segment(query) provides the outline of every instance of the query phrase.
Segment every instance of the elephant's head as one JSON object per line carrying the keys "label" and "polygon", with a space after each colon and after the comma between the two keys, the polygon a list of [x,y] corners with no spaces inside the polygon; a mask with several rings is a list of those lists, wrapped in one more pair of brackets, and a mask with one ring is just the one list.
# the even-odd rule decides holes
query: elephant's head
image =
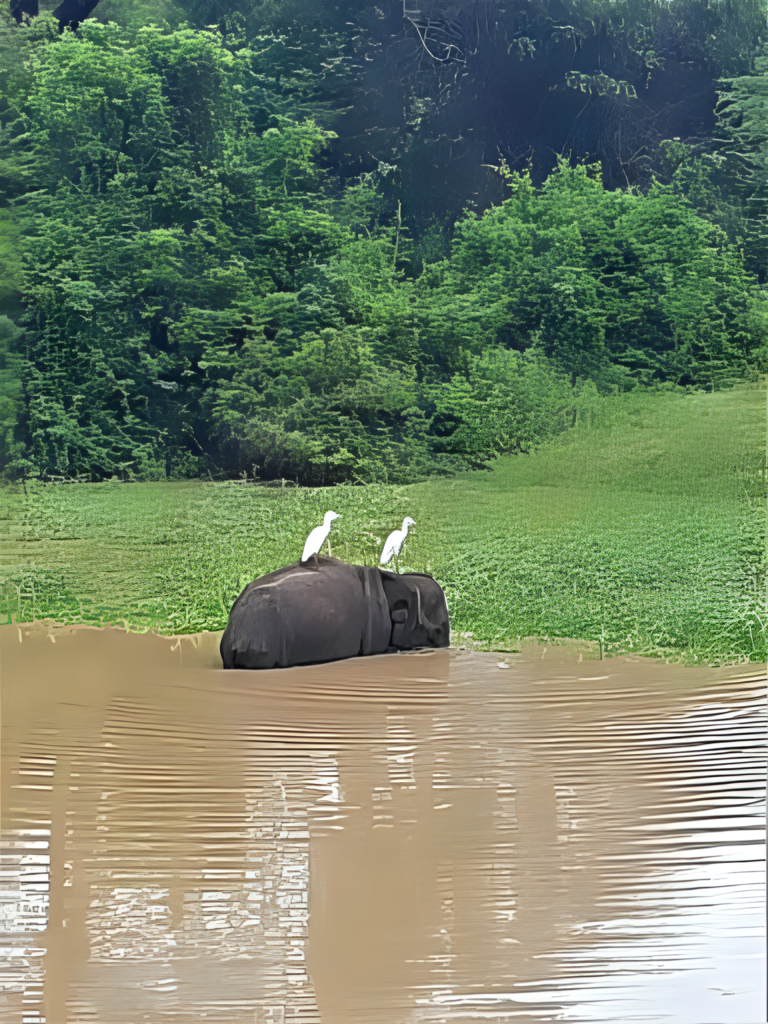
{"label": "elephant's head", "polygon": [[442,590],[433,578],[424,574],[398,574],[384,570],[380,570],[392,624],[391,646],[403,649],[411,649],[419,647],[447,647],[450,642],[450,630],[447,606]]}

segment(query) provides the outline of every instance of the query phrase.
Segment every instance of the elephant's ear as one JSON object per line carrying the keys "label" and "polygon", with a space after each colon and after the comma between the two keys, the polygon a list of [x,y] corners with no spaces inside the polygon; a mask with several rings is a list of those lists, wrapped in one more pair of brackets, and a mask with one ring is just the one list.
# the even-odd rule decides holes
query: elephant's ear
{"label": "elephant's ear", "polygon": [[382,580],[376,568],[362,567],[363,594],[366,607],[366,616],[361,646],[361,654],[383,653],[389,646],[391,626],[388,603]]}
{"label": "elephant's ear", "polygon": [[388,605],[388,616],[391,621],[391,645],[401,649],[407,649],[413,646],[413,636],[422,624],[421,595],[417,586],[409,582],[403,575],[380,570]]}
{"label": "elephant's ear", "polygon": [[421,595],[421,591],[417,585],[408,583],[408,587],[415,593],[416,601],[416,620],[418,625],[423,625],[423,619]]}

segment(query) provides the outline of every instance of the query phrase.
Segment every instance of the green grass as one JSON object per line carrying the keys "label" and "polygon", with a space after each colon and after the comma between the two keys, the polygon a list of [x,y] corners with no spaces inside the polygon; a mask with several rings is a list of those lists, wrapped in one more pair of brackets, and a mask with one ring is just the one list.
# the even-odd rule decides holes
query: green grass
{"label": "green grass", "polygon": [[342,514],[331,534],[334,556],[373,564],[385,535],[410,513],[417,523],[401,567],[431,571],[447,590],[455,641],[504,651],[527,637],[580,639],[610,652],[629,651],[701,662],[765,660],[765,393],[754,387],[710,394],[634,394],[597,402],[588,419],[536,454],[499,459],[492,472],[468,473],[405,487],[338,487],[331,490],[266,488],[236,483],[102,484],[37,487],[26,496],[6,490],[0,516],[0,612],[19,621],[48,617],[61,621],[110,622],[171,633],[223,628],[231,602],[249,579],[297,558],[307,534],[328,507]]}

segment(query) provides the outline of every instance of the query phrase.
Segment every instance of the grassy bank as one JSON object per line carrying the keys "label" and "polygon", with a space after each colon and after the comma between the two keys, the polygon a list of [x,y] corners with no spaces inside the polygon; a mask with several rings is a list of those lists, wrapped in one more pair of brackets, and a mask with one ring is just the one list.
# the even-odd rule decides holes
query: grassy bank
{"label": "grassy bank", "polygon": [[5,491],[0,511],[1,615],[22,621],[49,616],[60,621],[113,622],[171,633],[223,628],[232,600],[250,578],[297,558],[307,533],[329,507],[342,514],[332,533],[333,555],[350,560],[374,562],[382,539],[408,513],[418,521],[402,566],[433,572],[447,590],[456,641],[508,650],[525,637],[583,639],[610,652],[633,651],[698,661],[765,660],[765,395],[755,388],[711,394],[635,394],[597,401],[576,427],[536,454],[499,459],[492,470],[402,487],[338,487],[331,490],[266,488],[232,483],[124,484],[37,486],[27,494]]}

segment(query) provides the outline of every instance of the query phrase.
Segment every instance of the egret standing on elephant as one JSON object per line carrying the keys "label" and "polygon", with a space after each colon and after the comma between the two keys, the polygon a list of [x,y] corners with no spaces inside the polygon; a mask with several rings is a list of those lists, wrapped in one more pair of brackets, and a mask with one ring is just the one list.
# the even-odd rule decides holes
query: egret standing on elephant
{"label": "egret standing on elephant", "polygon": [[408,531],[408,527],[416,525],[414,520],[407,516],[403,521],[401,529],[393,531],[387,538],[383,548],[380,560],[380,564],[384,565],[397,558],[399,555],[407,536]]}
{"label": "egret standing on elephant", "polygon": [[306,563],[310,558],[314,557],[315,568],[319,570],[319,566],[317,556],[330,531],[332,522],[340,516],[332,511],[327,511],[324,516],[323,524],[313,529],[310,533],[305,543],[301,559],[301,563]]}

